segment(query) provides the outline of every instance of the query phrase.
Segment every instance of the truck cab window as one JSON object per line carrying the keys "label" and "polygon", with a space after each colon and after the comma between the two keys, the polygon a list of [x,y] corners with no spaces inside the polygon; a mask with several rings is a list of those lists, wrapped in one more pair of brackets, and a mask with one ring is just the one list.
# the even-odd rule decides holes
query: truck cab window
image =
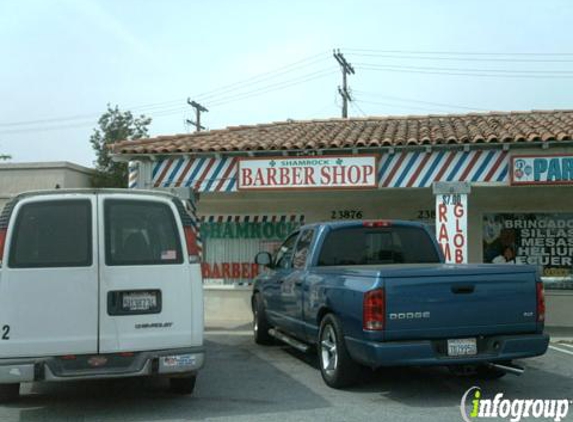
{"label": "truck cab window", "polygon": [[310,229],[302,232],[295,249],[293,261],[293,268],[298,269],[304,268],[306,263],[310,247],[313,237],[314,233],[314,229]]}
{"label": "truck cab window", "polygon": [[291,267],[291,263],[292,259],[295,242],[297,238],[299,233],[295,233],[288,238],[281,246],[277,251],[274,260],[274,267],[278,269],[286,269]]}

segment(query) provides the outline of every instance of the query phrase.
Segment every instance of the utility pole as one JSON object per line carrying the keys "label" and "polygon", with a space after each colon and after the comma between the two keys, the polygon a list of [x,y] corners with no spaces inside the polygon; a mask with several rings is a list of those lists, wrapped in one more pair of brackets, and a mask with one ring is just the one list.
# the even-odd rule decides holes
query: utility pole
{"label": "utility pole", "polygon": [[347,75],[355,74],[354,68],[348,63],[342,54],[339,49],[337,50],[333,50],[333,55],[339,64],[341,68],[342,72],[342,87],[338,86],[338,91],[342,98],[343,103],[342,108],[342,118],[348,118],[348,102],[352,100],[351,96],[348,90],[347,83]]}
{"label": "utility pole", "polygon": [[195,101],[191,101],[188,97],[187,102],[191,107],[195,108],[196,114],[196,120],[194,121],[187,119],[186,122],[191,125],[194,125],[196,128],[196,132],[198,132],[205,129],[205,127],[201,125],[201,119],[200,121],[201,112],[208,112],[208,109],[203,106]]}

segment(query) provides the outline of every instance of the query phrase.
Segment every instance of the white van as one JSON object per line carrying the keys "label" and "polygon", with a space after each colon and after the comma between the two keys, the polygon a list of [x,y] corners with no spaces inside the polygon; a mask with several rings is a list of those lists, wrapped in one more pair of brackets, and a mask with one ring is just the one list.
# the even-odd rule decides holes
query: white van
{"label": "white van", "polygon": [[18,398],[20,382],[55,381],[140,376],[168,376],[173,392],[189,394],[193,391],[197,373],[204,363],[203,333],[204,329],[202,280],[193,221],[178,198],[166,193],[101,189],[85,190],[60,190],[26,193],[19,195],[6,205],[0,217],[0,398],[5,401]]}

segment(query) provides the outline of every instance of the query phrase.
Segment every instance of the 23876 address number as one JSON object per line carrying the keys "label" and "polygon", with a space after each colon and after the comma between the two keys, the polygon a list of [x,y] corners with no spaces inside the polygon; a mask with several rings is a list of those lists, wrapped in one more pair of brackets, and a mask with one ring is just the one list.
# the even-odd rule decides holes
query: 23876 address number
{"label": "23876 address number", "polygon": [[331,219],[335,220],[336,219],[362,219],[363,217],[363,211],[361,210],[334,210],[332,211],[331,212]]}

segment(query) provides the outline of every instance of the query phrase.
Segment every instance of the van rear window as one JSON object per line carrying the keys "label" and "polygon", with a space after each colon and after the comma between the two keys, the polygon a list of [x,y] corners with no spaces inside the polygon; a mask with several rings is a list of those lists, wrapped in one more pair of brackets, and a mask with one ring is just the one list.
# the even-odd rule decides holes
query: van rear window
{"label": "van rear window", "polygon": [[19,210],[16,221],[10,247],[9,266],[13,268],[65,267],[77,267],[92,266],[92,231],[91,202],[86,200],[59,200],[57,201],[47,201],[24,204]]}
{"label": "van rear window", "polygon": [[137,200],[110,200],[105,200],[105,227],[106,265],[110,266],[129,265],[150,265],[181,264],[183,260],[182,251],[179,234],[172,210],[167,204],[156,202]]}
{"label": "van rear window", "polygon": [[318,266],[353,265],[369,265],[411,263],[436,263],[441,262],[435,246],[427,232],[420,228],[414,227],[402,227],[396,226],[387,228],[352,227],[337,229],[328,234],[324,242],[318,261]]}

